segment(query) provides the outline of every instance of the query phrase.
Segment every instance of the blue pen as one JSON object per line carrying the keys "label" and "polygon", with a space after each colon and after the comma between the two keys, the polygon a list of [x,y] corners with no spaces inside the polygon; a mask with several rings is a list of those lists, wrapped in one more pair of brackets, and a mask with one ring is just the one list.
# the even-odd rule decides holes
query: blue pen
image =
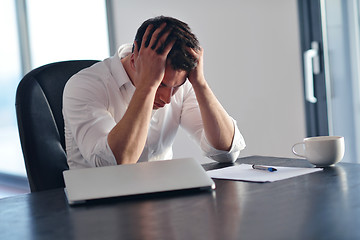
{"label": "blue pen", "polygon": [[252,168],[255,169],[259,170],[263,170],[271,172],[277,171],[277,169],[272,167],[268,167],[257,165],[253,164],[255,165],[252,165]]}

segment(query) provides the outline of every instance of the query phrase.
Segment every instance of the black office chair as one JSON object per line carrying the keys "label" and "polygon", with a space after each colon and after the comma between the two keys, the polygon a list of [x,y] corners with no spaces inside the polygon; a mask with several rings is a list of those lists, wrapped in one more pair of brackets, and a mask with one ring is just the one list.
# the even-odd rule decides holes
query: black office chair
{"label": "black office chair", "polygon": [[62,99],[64,86],[70,77],[82,69],[90,66],[97,62],[96,60],[78,60],[53,63],[37,68],[26,74],[19,84],[16,94],[16,110],[19,134],[30,188],[32,192],[41,191],[55,188],[64,187],[64,184],[62,172],[68,169],[65,147],[64,127],[64,123],[62,111]]}

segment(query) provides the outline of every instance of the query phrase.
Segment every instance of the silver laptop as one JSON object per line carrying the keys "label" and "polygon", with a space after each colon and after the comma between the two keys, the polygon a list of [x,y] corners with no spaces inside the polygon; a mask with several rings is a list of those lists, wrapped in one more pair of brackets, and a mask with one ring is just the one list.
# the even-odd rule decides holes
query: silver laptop
{"label": "silver laptop", "polygon": [[182,190],[199,189],[199,190],[208,189],[215,189],[215,184],[202,167],[199,162],[191,158],[184,159],[176,159],[150,162],[146,162],[134,164],[82,169],[67,170],[63,172],[65,184],[65,191],[69,204],[73,204],[82,203],[88,200],[126,196]]}

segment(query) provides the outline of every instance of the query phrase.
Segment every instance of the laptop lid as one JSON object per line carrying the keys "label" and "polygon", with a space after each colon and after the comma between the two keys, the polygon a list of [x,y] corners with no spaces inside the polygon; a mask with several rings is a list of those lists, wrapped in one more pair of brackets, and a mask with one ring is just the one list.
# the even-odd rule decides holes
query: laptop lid
{"label": "laptop lid", "polygon": [[63,172],[66,194],[69,204],[75,204],[90,200],[114,197],[137,195],[142,194],[191,189],[215,189],[215,184],[197,160],[190,158],[183,159],[177,159],[139,163],[135,164],[120,165],[94,168],[67,170]]}

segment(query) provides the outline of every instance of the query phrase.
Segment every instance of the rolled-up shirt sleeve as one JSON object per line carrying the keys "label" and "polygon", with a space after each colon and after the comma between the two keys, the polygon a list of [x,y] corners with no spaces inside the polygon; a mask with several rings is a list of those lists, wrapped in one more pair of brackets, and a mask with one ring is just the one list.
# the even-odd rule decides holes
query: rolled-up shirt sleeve
{"label": "rolled-up shirt sleeve", "polygon": [[[104,90],[104,86],[100,87],[98,85],[104,83],[93,81],[86,81],[86,78],[80,77],[69,80],[64,90],[63,99],[63,111],[65,123],[65,137],[73,139],[67,139],[67,141],[75,141],[76,144],[67,144],[68,159],[69,165],[71,162],[72,152],[74,157],[77,158],[74,164],[86,167],[90,166],[95,167],[111,165],[116,165],[116,160],[108,144],[107,139],[108,134],[116,124],[114,119],[110,112],[107,110],[108,106],[106,94],[108,94]],[[84,163],[78,161],[80,158],[75,155],[80,153],[82,156]],[[67,134],[70,130],[71,134]]]}
{"label": "rolled-up shirt sleeve", "polygon": [[211,145],[206,138],[202,120],[200,110],[196,98],[195,94],[192,88],[188,86],[188,89],[185,88],[187,92],[184,96],[183,111],[181,117],[181,127],[183,127],[190,136],[192,138],[199,144],[202,151],[205,156],[214,160],[218,162],[234,162],[239,157],[240,151],[244,149],[246,145],[244,139],[239,130],[236,121],[231,117],[234,127],[234,134],[231,147],[229,151],[218,150]]}
{"label": "rolled-up shirt sleeve", "polygon": [[240,132],[234,119],[232,119],[234,126],[234,136],[233,138],[231,147],[229,151],[225,151],[216,149],[212,147],[210,143],[207,140],[204,131],[202,131],[201,142],[201,147],[203,150],[206,156],[218,162],[235,162],[238,157],[240,153],[240,151],[244,149],[246,145],[243,137]]}

